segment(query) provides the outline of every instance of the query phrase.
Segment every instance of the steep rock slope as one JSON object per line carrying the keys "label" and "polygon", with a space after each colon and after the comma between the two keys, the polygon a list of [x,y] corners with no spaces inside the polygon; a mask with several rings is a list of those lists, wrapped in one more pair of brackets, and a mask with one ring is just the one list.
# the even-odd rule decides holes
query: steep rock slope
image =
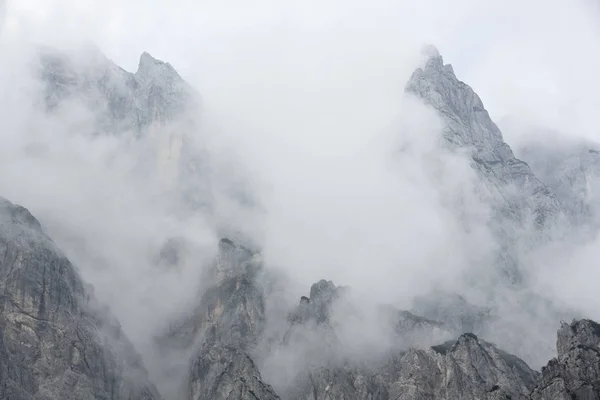
{"label": "steep rock slope", "polygon": [[[228,239],[222,239],[219,243],[219,253],[214,265],[206,277],[207,281],[211,282],[200,297],[198,305],[191,315],[176,325],[172,329],[160,342],[165,354],[183,354],[190,354],[190,367],[184,372],[185,378],[178,389],[178,395],[182,398],[197,400],[202,399],[279,399],[270,386],[263,381],[260,373],[250,354],[257,345],[265,325],[265,307],[264,290],[256,279],[262,268],[260,257],[249,249],[239,245]],[[174,375],[181,374],[180,370],[174,371]]]}
{"label": "steep rock slope", "polygon": [[472,165],[486,184],[493,197],[494,205],[502,215],[517,223],[524,224],[531,217],[541,228],[554,218],[561,210],[560,204],[555,196],[533,173],[527,164],[515,157],[509,145],[504,142],[501,131],[491,119],[478,95],[466,84],[458,80],[451,65],[444,65],[441,55],[435,49],[429,48],[429,57],[424,66],[414,72],[406,87],[407,91],[416,95],[439,112],[445,124],[444,137],[448,143],[457,148],[469,149],[473,161]]}
{"label": "steep rock slope", "polygon": [[232,241],[223,240],[219,243],[222,248],[221,258],[217,264],[216,276],[219,283],[205,294],[203,304],[213,321],[204,332],[200,349],[193,359],[190,375],[189,390],[193,400],[208,399],[279,399],[271,387],[263,381],[259,371],[249,354],[258,341],[265,324],[265,311],[263,290],[256,282],[255,278],[260,265],[249,250],[235,245]]}
{"label": "steep rock slope", "polygon": [[557,347],[558,357],[553,359],[543,368],[541,381],[532,393],[531,400],[585,400],[600,399],[600,324],[590,320],[578,320],[569,324],[563,323],[558,333]]}
{"label": "steep rock slope", "polygon": [[522,231],[527,233],[521,238],[533,243],[548,235],[543,230],[552,226],[561,215],[560,203],[552,191],[537,178],[526,163],[516,158],[511,149],[504,141],[500,130],[490,117],[478,95],[466,84],[458,80],[451,65],[444,65],[442,57],[435,48],[427,48],[428,58],[423,68],[416,69],[406,87],[406,91],[415,95],[437,111],[444,123],[444,138],[450,148],[456,150],[467,150],[472,160],[471,164],[481,181],[480,191],[484,201],[491,206],[494,213],[490,226],[503,247],[498,257],[498,265],[505,273],[510,281],[517,282],[522,278],[515,243]]}
{"label": "steep rock slope", "polygon": [[[515,321],[526,321],[533,317],[539,317],[538,310],[545,309],[545,319],[537,318],[546,331],[552,329],[553,323],[562,317],[564,310],[558,310],[538,293],[531,293],[527,290],[532,276],[527,266],[536,252],[566,232],[568,227],[565,208],[552,189],[538,178],[528,164],[515,157],[497,125],[492,121],[481,100],[472,88],[457,78],[451,65],[445,65],[443,59],[435,48],[426,48],[426,63],[413,73],[406,87],[407,93],[412,94],[436,111],[443,123],[442,146],[454,152],[466,155],[475,174],[474,191],[491,213],[485,218],[495,249],[490,249],[489,259],[471,266],[463,279],[470,282],[461,286],[461,293],[447,293],[440,290],[416,299],[412,310],[422,316],[452,325],[461,332],[472,332],[484,337],[491,338],[501,346],[519,354],[537,364],[546,360],[539,356],[552,350],[551,336],[539,333],[541,339],[534,339],[526,325]],[[470,210],[460,203],[454,212],[458,215],[464,213],[469,217]],[[467,220],[465,231],[469,229]]]}
{"label": "steep rock slope", "polygon": [[0,197],[0,398],[15,400],[46,399],[61,399],[151,400],[160,398],[153,385],[149,383],[139,357],[108,312],[95,302],[91,290],[85,287],[75,269],[43,232],[39,222],[25,209]]}

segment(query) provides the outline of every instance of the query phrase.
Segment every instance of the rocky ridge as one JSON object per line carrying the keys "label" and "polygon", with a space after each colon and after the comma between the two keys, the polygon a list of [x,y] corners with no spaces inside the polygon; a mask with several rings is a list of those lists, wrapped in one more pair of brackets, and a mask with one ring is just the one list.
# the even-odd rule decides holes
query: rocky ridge
{"label": "rocky ridge", "polygon": [[499,241],[503,245],[497,258],[497,266],[511,282],[516,283],[521,280],[522,274],[515,239],[524,240],[533,244],[549,236],[553,224],[557,223],[563,212],[559,201],[551,190],[537,178],[526,163],[516,158],[510,146],[504,141],[501,131],[491,119],[481,100],[472,88],[457,78],[451,65],[445,63],[436,48],[429,47],[425,50],[426,58],[425,65],[414,72],[406,86],[406,91],[416,96],[437,111],[444,124],[443,136],[448,147],[455,151],[466,151],[471,160],[471,166],[480,178],[477,183],[483,201],[491,206],[494,216],[489,225]]}
{"label": "rocky ridge", "polygon": [[[96,307],[68,261],[61,256],[28,211],[3,200],[1,234],[4,251],[2,270],[4,292],[0,316],[3,320],[2,349],[2,394],[6,399],[59,398],[154,399],[158,397],[152,384],[143,383],[144,373],[140,361],[105,311],[89,312]],[[282,393],[282,398],[332,399],[337,398],[373,399],[505,399],[527,399],[530,392],[533,399],[591,398],[599,393],[598,379],[600,328],[595,322],[585,320],[563,325],[558,335],[558,357],[542,370],[541,378],[520,359],[471,334],[462,334],[457,339],[427,348],[400,349],[372,364],[343,357],[329,358],[307,366]],[[194,328],[186,332],[197,338],[188,342],[194,349],[185,385],[191,399],[279,399],[273,388],[263,379],[253,355],[266,321],[264,311],[265,293],[259,282],[260,263],[255,253],[224,238],[220,243],[221,253],[214,267],[215,284],[203,294],[197,313],[190,320]],[[335,304],[342,301],[347,289],[335,287],[332,282],[321,281],[312,286],[310,297],[302,297],[298,308],[289,315],[289,329],[279,345],[297,347],[295,333],[301,325],[310,330],[327,325],[333,347],[336,341]],[[418,328],[441,328],[442,324],[420,318],[410,313],[397,311],[397,335],[403,336]],[[30,357],[30,362],[23,363],[23,356]],[[36,381],[36,376],[45,376],[43,381]]]}
{"label": "rocky ridge", "polygon": [[[302,297],[296,309],[289,313],[287,331],[268,351],[278,354],[281,348],[310,355],[312,359],[295,358],[301,366],[289,380],[270,380],[272,373],[265,375],[262,370],[272,370],[268,359],[257,351],[268,320],[264,307],[270,293],[264,288],[259,254],[224,238],[220,243],[220,252],[211,272],[213,284],[203,292],[198,308],[186,321],[163,338],[165,348],[172,343],[171,352],[186,346],[192,349],[179,394],[170,398],[193,399],[449,399],[593,399],[599,397],[600,325],[587,319],[564,324],[558,332],[558,355],[539,373],[529,368],[525,362],[470,333],[459,334],[458,338],[430,346],[416,346],[400,341],[384,354],[369,358],[357,358],[337,345],[345,340],[338,313],[350,309],[349,290],[322,279],[311,287],[310,296]],[[92,292],[82,284],[73,268],[43,233],[38,221],[25,209],[2,199],[0,237],[4,249],[0,273],[3,292],[0,316],[4,327],[0,341],[2,382],[0,397],[10,399],[159,399],[156,389],[148,382],[140,359],[110,316],[93,298]],[[420,329],[450,331],[444,324],[388,307],[381,308],[391,324],[393,334],[404,339]],[[315,348],[325,356],[312,358],[311,348]]]}

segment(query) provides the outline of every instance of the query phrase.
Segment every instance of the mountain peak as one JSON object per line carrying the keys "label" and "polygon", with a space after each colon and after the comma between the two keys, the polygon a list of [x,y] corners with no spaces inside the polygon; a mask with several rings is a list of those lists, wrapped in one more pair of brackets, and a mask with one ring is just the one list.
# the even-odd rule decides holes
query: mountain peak
{"label": "mountain peak", "polygon": [[421,50],[421,55],[425,61],[425,69],[432,68],[443,68],[443,58],[440,53],[438,49],[433,45],[424,45]]}
{"label": "mountain peak", "polygon": [[423,67],[418,69],[415,72],[430,74],[436,73],[437,74],[441,73],[445,73],[451,76],[455,76],[453,68],[451,64],[444,65],[444,61],[442,56],[436,46],[428,44],[422,47],[421,51],[421,55],[423,60]]}
{"label": "mountain peak", "polygon": [[[423,67],[415,70],[406,86],[406,91],[415,96],[436,111],[443,124],[443,138],[449,148],[469,152],[471,164],[485,183],[483,187],[493,200],[492,210],[498,221],[510,220],[519,224],[531,224],[536,229],[531,232],[538,232],[538,228],[546,226],[554,222],[561,212],[560,203],[556,197],[533,173],[527,164],[515,158],[511,148],[504,140],[501,131],[492,120],[481,99],[469,85],[459,80],[450,65],[444,65],[443,60],[436,48],[432,46],[426,46],[421,52],[426,57]],[[512,283],[521,280],[517,259],[509,256],[510,252],[503,249],[498,261],[504,273]],[[515,186],[527,200],[514,195],[505,188]],[[494,233],[501,240],[508,235],[500,228]],[[542,237],[531,237],[533,243]]]}
{"label": "mountain peak", "polygon": [[434,57],[441,57],[440,53],[436,46],[431,44],[427,44],[422,47],[421,52],[422,55],[433,58]]}
{"label": "mountain peak", "polygon": [[162,61],[158,60],[151,55],[147,52],[143,52],[140,57],[139,65],[140,67],[148,65],[157,65],[164,64]]}
{"label": "mountain peak", "polygon": [[175,69],[168,63],[162,61],[155,58],[147,52],[143,52],[140,57],[138,68],[136,75],[140,77],[146,77],[155,78],[159,75],[167,75],[181,79]]}
{"label": "mountain peak", "polygon": [[472,88],[457,78],[451,65],[444,65],[442,56],[434,46],[425,46],[420,53],[425,57],[423,67],[414,71],[406,87],[407,91],[415,95],[438,111],[444,120],[446,127],[445,136],[448,142],[459,147],[475,149],[476,158],[488,161],[495,161],[514,158],[512,152],[504,142],[500,131],[491,119],[478,95],[474,92]]}

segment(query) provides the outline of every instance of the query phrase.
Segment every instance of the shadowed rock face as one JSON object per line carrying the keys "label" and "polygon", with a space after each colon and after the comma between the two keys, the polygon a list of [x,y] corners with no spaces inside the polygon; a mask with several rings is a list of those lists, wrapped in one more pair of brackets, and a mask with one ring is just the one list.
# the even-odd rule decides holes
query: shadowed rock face
{"label": "shadowed rock face", "polygon": [[94,300],[92,291],[85,287],[75,269],[43,232],[38,221],[24,208],[0,198],[0,327],[0,398],[16,400],[35,399],[71,399],[150,400],[159,398],[154,386],[148,382],[140,358],[124,336],[114,318]]}

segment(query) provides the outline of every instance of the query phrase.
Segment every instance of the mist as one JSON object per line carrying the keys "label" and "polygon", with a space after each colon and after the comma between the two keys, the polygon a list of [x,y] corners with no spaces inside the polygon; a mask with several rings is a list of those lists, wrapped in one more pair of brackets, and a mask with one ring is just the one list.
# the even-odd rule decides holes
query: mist
{"label": "mist", "polygon": [[[433,110],[403,91],[413,71],[425,61],[420,51],[424,44],[434,44],[459,77],[477,91],[495,121],[509,116],[522,125],[551,127],[562,135],[598,142],[595,113],[600,107],[598,6],[593,1],[487,1],[462,0],[392,1],[254,1],[126,1],[8,0],[0,9],[0,84],[5,95],[0,106],[0,194],[29,208],[118,318],[130,339],[142,350],[194,300],[201,285],[203,268],[214,256],[224,225],[259,248],[267,266],[287,276],[286,302],[293,304],[322,278],[352,287],[361,302],[409,308],[415,296],[439,290],[480,297],[497,290],[491,264],[498,245],[488,227],[490,208],[476,188],[476,177],[466,154],[449,150],[442,142],[443,123]],[[158,169],[142,163],[165,148],[159,135],[137,138],[130,131],[120,136],[93,134],[95,111],[77,101],[63,105],[59,112],[49,114],[42,108],[43,86],[35,72],[35,55],[41,45],[78,54],[92,42],[113,62],[133,73],[144,50],[170,64],[201,94],[202,104],[193,136],[193,144],[209,158],[214,208],[209,212],[187,212]],[[532,283],[522,291],[554,296],[564,307],[597,319],[598,298],[592,285],[598,248],[593,243],[562,244],[527,257]],[[175,269],[160,268],[155,261],[166,241],[175,237],[183,238],[191,250]],[[525,320],[511,300],[506,300],[498,308],[509,313],[496,337],[500,338]],[[547,310],[538,310],[539,322],[528,320],[533,336],[551,323]],[[518,146],[526,134],[517,128],[504,131],[507,144]],[[236,203],[242,194],[251,206]],[[533,356],[536,361],[549,358],[547,353]],[[554,342],[554,330],[543,341]],[[503,298],[502,290],[491,299]],[[369,341],[381,341],[376,333]]]}

